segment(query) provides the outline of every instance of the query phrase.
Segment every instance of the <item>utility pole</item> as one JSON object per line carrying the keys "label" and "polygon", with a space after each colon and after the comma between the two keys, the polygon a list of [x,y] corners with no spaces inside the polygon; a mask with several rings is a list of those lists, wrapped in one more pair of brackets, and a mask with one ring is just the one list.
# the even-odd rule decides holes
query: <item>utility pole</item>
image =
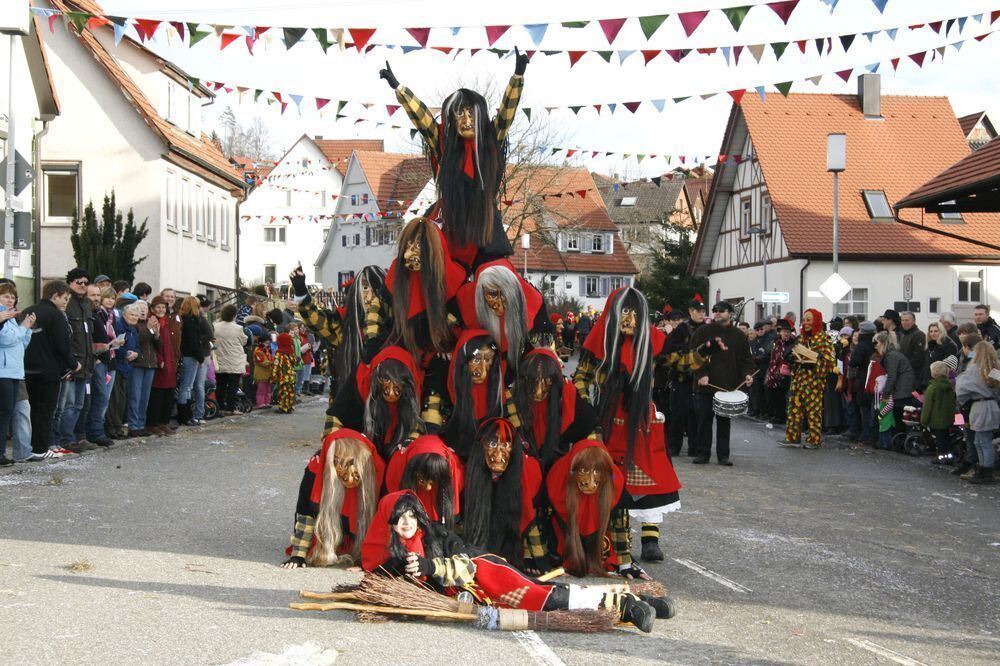
{"label": "utility pole", "polygon": [[4,221],[0,243],[4,250],[4,263],[3,274],[5,279],[13,279],[13,269],[11,263],[11,254],[13,242],[14,207],[15,173],[15,127],[14,78],[15,34],[7,33],[9,45],[8,72],[8,99],[7,122],[8,128],[6,145],[7,149],[6,156],[5,203]]}

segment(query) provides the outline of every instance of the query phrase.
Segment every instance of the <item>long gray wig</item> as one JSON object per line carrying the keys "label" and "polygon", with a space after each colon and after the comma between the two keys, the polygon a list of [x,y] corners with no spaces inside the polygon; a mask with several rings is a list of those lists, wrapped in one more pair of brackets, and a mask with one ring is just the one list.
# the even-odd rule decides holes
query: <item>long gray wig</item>
{"label": "long gray wig", "polygon": [[[490,266],[482,271],[477,280],[475,295],[475,305],[477,318],[481,326],[491,334],[494,340],[501,344],[506,341],[506,352],[507,366],[516,371],[528,339],[528,324],[524,294],[517,276],[504,266]],[[503,322],[490,308],[484,296],[484,289],[497,289],[507,303]]]}

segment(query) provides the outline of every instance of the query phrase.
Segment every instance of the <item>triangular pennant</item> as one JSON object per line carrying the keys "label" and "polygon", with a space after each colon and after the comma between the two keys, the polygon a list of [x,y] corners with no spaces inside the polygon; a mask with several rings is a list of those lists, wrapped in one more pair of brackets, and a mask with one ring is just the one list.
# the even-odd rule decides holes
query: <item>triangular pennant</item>
{"label": "triangular pennant", "polygon": [[623,64],[626,59],[637,51],[633,50],[620,50],[618,52],[619,64]]}
{"label": "triangular pennant", "polygon": [[727,66],[730,64],[731,50],[731,46],[724,46],[720,48],[726,62]]}
{"label": "triangular pennant", "polygon": [[[110,21],[106,18],[102,16],[91,16],[87,23],[87,29],[92,32],[101,26],[110,24]],[[183,24],[180,24],[182,31],[183,29]],[[183,39],[183,35],[181,38]]]}
{"label": "triangular pennant", "polygon": [[788,42],[774,42],[776,43],[771,43],[771,47],[774,53],[776,60],[780,60],[788,45]]}
{"label": "triangular pennant", "polygon": [[849,50],[855,39],[857,35],[855,34],[848,34],[844,35],[840,35],[839,39],[845,53]]}
{"label": "triangular pennant", "polygon": [[582,107],[583,106],[570,106],[569,109],[575,114],[573,115],[578,115],[579,112]]}
{"label": "triangular pennant", "polygon": [[746,46],[741,45],[737,45],[733,47],[734,64],[738,66],[739,64],[740,57],[742,53]]}
{"label": "triangular pennant", "polygon": [[732,90],[727,92],[733,100],[734,104],[740,104],[743,97],[746,91],[742,89],[740,90]]}
{"label": "triangular pennant", "polygon": [[[114,40],[116,46],[119,45],[126,32],[126,27],[124,23],[113,22]],[[194,40],[194,36],[192,33],[192,39],[191,44],[192,46],[197,42]],[[210,34],[206,32],[205,34]]]}
{"label": "triangular pennant", "polygon": [[631,102],[624,102],[623,104],[630,112],[634,114],[639,107],[642,102],[636,101]]}
{"label": "triangular pennant", "polygon": [[866,71],[873,74],[877,72],[879,68],[880,64],[878,63],[875,63],[865,66]]}
{"label": "triangular pennant", "polygon": [[331,100],[326,98],[316,98],[315,102],[316,104],[316,110],[319,111],[323,109]]}
{"label": "triangular pennant", "polygon": [[681,97],[676,97],[672,98],[672,102],[676,104],[684,101],[690,98],[690,96],[685,96]]}
{"label": "triangular pennant", "polygon": [[283,40],[286,50],[290,49],[299,42],[306,32],[306,28],[286,27],[282,29],[283,31]]}
{"label": "triangular pennant", "polygon": [[951,29],[958,20],[958,19],[954,18],[946,20],[944,31],[946,36],[951,30]]}
{"label": "triangular pennant", "polygon": [[[92,15],[85,12],[76,12],[68,11],[64,13],[65,18],[72,24],[78,33],[82,33],[88,20]],[[139,36],[144,40],[142,31]],[[136,25],[137,33],[140,28]]]}
{"label": "triangular pennant", "polygon": [[840,78],[846,83],[850,78],[853,70],[849,68],[849,69],[838,71],[834,73]]}
{"label": "triangular pennant", "polygon": [[325,55],[331,45],[331,43],[327,28],[312,28],[312,30]]}
{"label": "triangular pennant", "polygon": [[919,53],[910,54],[909,58],[916,63],[918,67],[922,67],[926,54],[926,52],[917,52]]}
{"label": "triangular pennant", "polygon": [[608,63],[610,64],[611,57],[614,51],[596,51],[597,54]]}
{"label": "triangular pennant", "polygon": [[647,64],[657,57],[662,51],[660,50],[641,50],[644,60],[644,64]]}
{"label": "triangular pennant", "polygon": [[529,108],[522,108],[522,111],[528,120],[530,121],[531,117],[531,109]]}
{"label": "triangular pennant", "polygon": [[301,104],[303,97],[302,95],[290,94],[289,96],[299,109],[300,107],[301,109]]}
{"label": "triangular pennant", "polygon": [[345,107],[347,103],[347,101],[341,100],[338,101],[337,112],[338,116]]}
{"label": "triangular pennant", "polygon": [[156,31],[162,21],[161,20],[147,19],[134,19],[134,26],[140,37],[140,40],[144,42],[153,39]]}
{"label": "triangular pennant", "polygon": [[387,115],[391,117],[401,106],[397,104],[386,104]]}
{"label": "triangular pennant", "polygon": [[898,64],[901,58],[897,57],[896,58],[892,58],[890,61],[895,72],[898,68]]}
{"label": "triangular pennant", "polygon": [[783,82],[774,84],[777,89],[783,96],[787,97],[789,93],[792,86],[792,81]]}
{"label": "triangular pennant", "polygon": [[639,21],[640,27],[646,39],[650,39],[663,23],[668,18],[669,14],[663,14],[657,15],[639,17]]}
{"label": "triangular pennant", "polygon": [[698,28],[708,14],[708,10],[698,10],[696,11],[682,12],[677,15],[680,22],[687,36],[690,37]]}
{"label": "triangular pennant", "polygon": [[569,60],[570,68],[578,62],[587,51],[568,51]]}
{"label": "triangular pennant", "polygon": [[169,21],[169,23],[174,29],[177,33],[180,39],[183,41],[185,40],[186,28],[185,23],[178,21]]}
{"label": "triangular pennant", "polygon": [[757,44],[753,45],[748,45],[747,48],[757,63],[759,63],[763,55],[765,48],[765,44]]}
{"label": "triangular pennant", "polygon": [[508,31],[511,26],[509,25],[495,25],[493,26],[485,26],[485,29],[489,46],[492,47],[499,38]]}
{"label": "triangular pennant", "polygon": [[943,25],[943,21],[935,21],[928,23],[929,27],[936,33],[940,34]]}
{"label": "triangular pennant", "polygon": [[885,31],[887,35],[890,39],[891,41],[895,41],[898,29],[894,28],[893,29],[889,29]]}
{"label": "triangular pennant", "polygon": [[421,28],[405,28],[406,32],[410,34],[421,47],[426,48],[429,37],[430,28],[425,27]]}
{"label": "triangular pennant", "polygon": [[959,18],[958,19],[958,30],[960,34],[963,31],[968,18],[969,17],[961,17]]}
{"label": "triangular pennant", "polygon": [[729,21],[735,31],[739,31],[742,24],[752,6],[748,5],[744,6],[723,8],[721,10]]}
{"label": "triangular pennant", "polygon": [[789,18],[794,11],[799,1],[800,0],[782,0],[784,1],[766,3],[771,9],[776,13],[783,23],[787,25]]}
{"label": "triangular pennant", "polygon": [[[766,98],[766,91],[764,85],[760,86],[757,86],[755,89],[762,103],[764,103]],[[681,162],[684,163],[684,157],[681,157]]]}
{"label": "triangular pennant", "polygon": [[809,40],[798,40],[795,42],[799,49],[802,54],[805,54],[806,48],[808,41]]}
{"label": "triangular pennant", "polygon": [[215,32],[216,36],[220,37],[225,31],[233,27],[232,25],[212,24],[213,31]]}
{"label": "triangular pennant", "polygon": [[255,89],[253,98],[254,102],[257,102],[259,98],[263,93],[263,89]]}
{"label": "triangular pennant", "polygon": [[663,112],[665,104],[665,99],[656,99],[651,101],[651,103],[658,112]]}
{"label": "triangular pennant", "polygon": [[[657,187],[660,187],[662,178],[661,176],[655,176],[657,177],[653,177],[649,180]],[[665,309],[670,306],[664,306],[664,310]]]}
{"label": "triangular pennant", "polygon": [[818,55],[822,55],[825,40],[821,37],[814,40],[817,50]]}
{"label": "triangular pennant", "polygon": [[589,25],[590,21],[569,21],[565,22],[561,22],[561,26],[565,28],[576,29],[584,28]]}
{"label": "triangular pennant", "polygon": [[538,47],[543,39],[548,27],[548,23],[543,23],[539,24],[529,24],[523,26],[536,47]]}
{"label": "triangular pennant", "polygon": [[354,43],[355,47],[359,53],[365,48],[371,38],[376,32],[376,28],[349,28],[348,31]]}
{"label": "triangular pennant", "polygon": [[814,85],[819,86],[821,82],[822,78],[822,75],[818,75],[811,77],[807,78],[807,80],[814,84]]}
{"label": "triangular pennant", "polygon": [[239,34],[229,33],[223,33],[220,37],[220,50],[224,49],[239,37]]}
{"label": "triangular pennant", "polygon": [[681,61],[685,53],[685,52],[679,49],[668,49],[664,51],[664,52],[677,63]]}
{"label": "triangular pennant", "polygon": [[624,18],[618,18],[616,19],[603,19],[598,21],[599,24],[609,44],[612,44],[625,23],[626,19]]}
{"label": "triangular pennant", "polygon": [[886,6],[889,0],[871,0],[880,13],[883,13]]}
{"label": "triangular pennant", "polygon": [[447,55],[448,54],[453,50],[453,47],[433,46],[435,47],[430,47],[434,50],[440,51],[441,52]]}
{"label": "triangular pennant", "polygon": [[617,103],[608,103],[607,106],[608,107],[611,114],[613,115],[617,106]]}
{"label": "triangular pennant", "polygon": [[598,114],[599,115],[600,115],[602,107],[602,104],[594,104],[593,106],[596,110]]}

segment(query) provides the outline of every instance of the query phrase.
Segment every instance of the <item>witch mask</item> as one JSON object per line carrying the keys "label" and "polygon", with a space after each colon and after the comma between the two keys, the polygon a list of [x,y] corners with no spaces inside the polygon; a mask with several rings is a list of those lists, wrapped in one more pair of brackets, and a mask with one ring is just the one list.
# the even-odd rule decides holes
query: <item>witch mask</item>
{"label": "witch mask", "polygon": [[495,360],[496,353],[492,347],[485,345],[474,351],[468,362],[470,374],[473,384],[483,384],[487,379],[490,371]]}
{"label": "witch mask", "polygon": [[420,240],[415,238],[407,241],[404,249],[403,260],[403,264],[406,269],[412,272],[420,272],[422,263]]}

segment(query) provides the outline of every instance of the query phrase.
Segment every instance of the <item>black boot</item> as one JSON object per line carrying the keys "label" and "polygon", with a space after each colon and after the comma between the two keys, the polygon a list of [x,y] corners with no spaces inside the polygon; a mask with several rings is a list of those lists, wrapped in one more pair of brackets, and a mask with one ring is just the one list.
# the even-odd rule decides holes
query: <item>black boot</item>
{"label": "black boot", "polygon": [[993,469],[980,466],[977,466],[975,474],[970,478],[968,483],[978,485],[991,484],[993,481]]}
{"label": "black boot", "polygon": [[657,619],[670,619],[677,613],[673,602],[670,597],[656,597],[645,595],[639,595],[640,600],[644,602],[654,609]]}
{"label": "black boot", "polygon": [[622,598],[620,606],[620,617],[621,621],[633,624],[636,628],[645,633],[651,632],[656,612],[650,605],[631,594],[625,594]]}
{"label": "black boot", "polygon": [[185,403],[177,403],[177,419],[178,425],[186,425],[191,418],[192,414],[192,410],[189,402]]}
{"label": "black boot", "polygon": [[951,472],[951,474],[956,476],[960,476],[966,473],[974,467],[974,463],[968,460],[964,460],[959,463],[956,466]]}
{"label": "black boot", "polygon": [[664,560],[664,556],[656,540],[642,538],[640,559],[645,562],[659,562]]}

